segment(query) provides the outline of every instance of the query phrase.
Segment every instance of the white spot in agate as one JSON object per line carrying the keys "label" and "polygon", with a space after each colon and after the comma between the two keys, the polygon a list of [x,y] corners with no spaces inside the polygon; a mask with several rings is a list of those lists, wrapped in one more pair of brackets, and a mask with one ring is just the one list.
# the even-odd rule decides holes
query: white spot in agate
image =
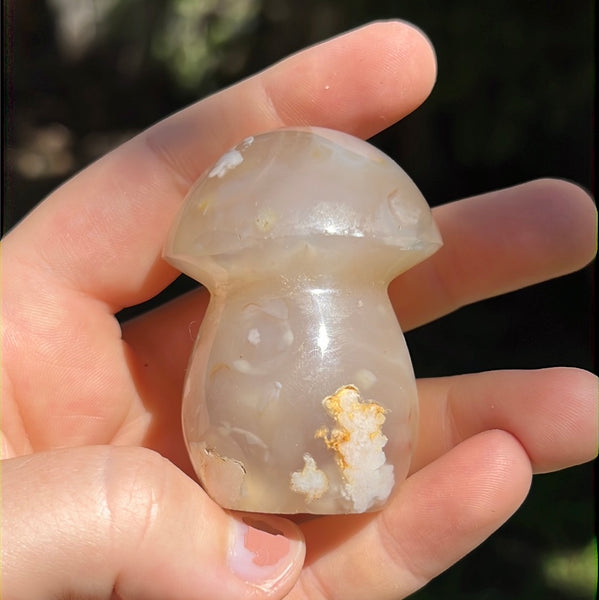
{"label": "white spot in agate", "polygon": [[238,371],[244,374],[250,374],[253,372],[253,368],[247,360],[243,359],[240,359],[233,361],[233,367]]}
{"label": "white spot in agate", "polygon": [[414,201],[409,197],[395,189],[387,197],[390,213],[396,217],[400,226],[407,227],[413,227],[417,225],[422,216],[422,207],[419,203]]}
{"label": "white spot in agate", "polygon": [[221,178],[230,170],[234,168],[243,162],[243,156],[238,150],[232,149],[221,157],[209,173],[208,178],[216,177]]}
{"label": "white spot in agate", "polygon": [[368,369],[363,368],[357,371],[355,375],[355,380],[358,388],[365,391],[369,389],[376,383],[377,379],[376,375]]}
{"label": "white spot in agate", "polygon": [[326,474],[318,468],[314,459],[309,453],[303,455],[304,462],[304,466],[302,470],[291,473],[291,488],[294,492],[304,494],[308,503],[321,497],[328,489],[328,480]]}
{"label": "white spot in agate", "polygon": [[257,446],[268,451],[268,447],[264,441],[260,437],[248,430],[241,428],[232,426],[226,421],[217,429],[221,435],[234,436],[240,436],[244,440],[246,444]]}
{"label": "white spot in agate", "polygon": [[280,398],[280,396],[282,388],[282,383],[278,381],[274,381],[276,382],[273,382],[273,387],[274,389],[270,392],[269,397],[270,402],[277,402]]}
{"label": "white spot in agate", "polygon": [[260,343],[261,339],[260,331],[256,328],[252,328],[248,333],[248,342],[254,346],[256,346]]}
{"label": "white spot in agate", "polygon": [[354,511],[359,513],[367,511],[376,501],[385,501],[389,495],[394,483],[393,466],[386,463],[386,457],[383,449],[388,440],[382,432],[382,427],[385,420],[385,409],[375,402],[365,402],[361,400],[359,391],[354,385],[347,385],[338,389],[334,395],[326,397],[323,401],[323,406],[336,423],[336,427],[330,430],[325,427],[316,432],[316,437],[324,440],[328,448],[335,451],[337,463],[341,471],[344,482],[342,490],[343,496],[352,502]]}
{"label": "white spot in agate", "polygon": [[282,340],[285,346],[289,346],[293,343],[294,339],[294,335],[292,331],[289,329],[287,329],[282,336]]}

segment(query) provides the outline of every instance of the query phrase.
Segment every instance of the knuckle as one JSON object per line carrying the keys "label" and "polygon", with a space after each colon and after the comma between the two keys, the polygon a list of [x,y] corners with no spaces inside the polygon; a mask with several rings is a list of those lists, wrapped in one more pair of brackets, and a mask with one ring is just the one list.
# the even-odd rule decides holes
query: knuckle
{"label": "knuckle", "polygon": [[124,542],[132,549],[138,549],[150,537],[160,519],[168,486],[170,463],[156,452],[142,448],[109,447],[106,452],[102,474],[104,495],[102,501],[111,540],[120,544]]}
{"label": "knuckle", "polygon": [[425,585],[431,580],[432,576],[427,566],[420,563],[417,557],[419,553],[406,543],[406,537],[402,534],[403,528],[397,526],[391,513],[383,511],[381,518],[377,520],[381,552],[382,552],[381,563],[386,564],[386,569],[392,580],[401,581],[401,585],[406,594],[411,594]]}

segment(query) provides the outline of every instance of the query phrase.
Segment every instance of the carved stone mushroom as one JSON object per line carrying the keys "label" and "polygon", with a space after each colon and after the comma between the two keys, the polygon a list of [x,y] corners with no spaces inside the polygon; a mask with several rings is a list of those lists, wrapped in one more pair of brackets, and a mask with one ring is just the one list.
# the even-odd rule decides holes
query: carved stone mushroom
{"label": "carved stone mushroom", "polygon": [[166,260],[206,286],[212,296],[188,368],[183,401],[183,430],[192,461],[205,490],[219,505],[236,510],[278,513],[358,513],[382,509],[395,485],[407,476],[417,422],[418,406],[414,374],[405,341],[386,292],[390,280],[438,250],[442,242],[425,199],[405,172],[388,157],[364,141],[336,131],[309,127],[278,130],[245,139],[203,174],[191,190],[173,226],[164,251]]}

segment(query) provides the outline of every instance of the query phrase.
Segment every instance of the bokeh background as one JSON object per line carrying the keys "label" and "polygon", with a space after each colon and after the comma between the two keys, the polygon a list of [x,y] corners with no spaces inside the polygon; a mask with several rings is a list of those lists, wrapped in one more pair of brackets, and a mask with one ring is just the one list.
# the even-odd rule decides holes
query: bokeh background
{"label": "bokeh background", "polygon": [[[407,170],[433,205],[546,175],[569,179],[593,191],[594,9],[593,1],[475,0],[91,0],[10,0],[3,2],[5,42],[3,228],[5,232],[58,184],[111,148],[167,114],[259,70],[301,48],[376,18],[412,20],[429,35],[438,51],[439,81],[426,105],[372,140]],[[531,494],[517,514],[486,543],[413,597],[422,600],[440,598],[585,600],[595,597],[597,572],[591,464],[560,473],[535,477]],[[407,335],[417,375],[429,376],[495,369],[568,365],[593,369],[593,272],[591,267],[578,273],[467,307]],[[190,287],[190,282],[183,277],[158,298],[158,302]],[[142,310],[145,305],[121,313],[122,320]]]}

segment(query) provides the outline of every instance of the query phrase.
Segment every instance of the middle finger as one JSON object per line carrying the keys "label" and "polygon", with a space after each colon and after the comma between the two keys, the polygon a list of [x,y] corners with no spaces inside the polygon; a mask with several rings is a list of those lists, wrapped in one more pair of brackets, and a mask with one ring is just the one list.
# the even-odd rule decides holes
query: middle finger
{"label": "middle finger", "polygon": [[536,370],[493,371],[473,374],[418,380],[418,389],[421,415],[418,435],[410,472],[416,472],[468,438],[491,429],[502,429],[517,438],[526,451],[535,473],[554,471],[588,461],[596,454],[597,426],[597,378],[591,373],[576,368],[552,368]]}

